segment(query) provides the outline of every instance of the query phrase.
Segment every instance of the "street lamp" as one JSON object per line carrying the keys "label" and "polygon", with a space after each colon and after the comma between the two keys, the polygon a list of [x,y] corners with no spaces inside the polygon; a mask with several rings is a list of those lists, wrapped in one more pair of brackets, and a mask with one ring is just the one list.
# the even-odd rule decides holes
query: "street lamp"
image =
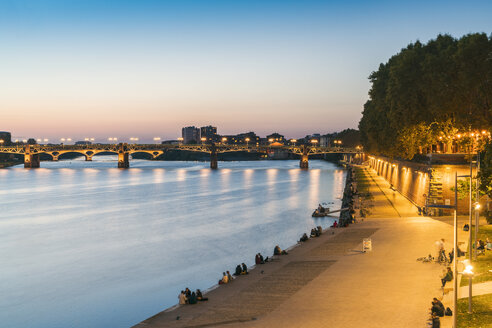
{"label": "street lamp", "polygon": [[462,273],[464,275],[462,276],[467,276],[469,279],[469,286],[468,307],[468,313],[471,314],[472,312],[472,279],[474,274],[473,270],[473,266],[470,264],[472,263],[467,260],[464,260],[463,263],[465,266],[465,268]]}
{"label": "street lamp", "polygon": [[161,139],[160,137],[154,137],[153,140],[157,143],[159,143]]}
{"label": "street lamp", "polygon": [[248,143],[249,145],[250,138],[245,138],[245,140],[248,148]]}
{"label": "street lamp", "polygon": [[181,143],[182,145],[184,138],[183,137],[178,137],[177,139],[180,145]]}
{"label": "street lamp", "polygon": [[4,146],[3,145],[5,141],[2,139],[0,139],[0,146]]}
{"label": "street lamp", "polygon": [[313,139],[310,141],[314,146],[315,147],[317,146],[315,145],[319,142],[318,141],[317,139]]}
{"label": "street lamp", "polygon": [[267,140],[271,143],[273,143],[274,139],[272,138],[270,138]]}
{"label": "street lamp", "polygon": [[47,138],[43,139],[44,143],[46,143],[50,140],[49,139],[45,139]]}
{"label": "street lamp", "polygon": [[292,139],[289,141],[294,144],[294,147],[297,141],[296,139]]}
{"label": "street lamp", "polygon": [[227,142],[227,138],[225,137],[222,138],[222,143],[226,143]]}
{"label": "street lamp", "polygon": [[207,139],[206,137],[201,137],[201,139],[200,139],[202,143],[203,145]]}

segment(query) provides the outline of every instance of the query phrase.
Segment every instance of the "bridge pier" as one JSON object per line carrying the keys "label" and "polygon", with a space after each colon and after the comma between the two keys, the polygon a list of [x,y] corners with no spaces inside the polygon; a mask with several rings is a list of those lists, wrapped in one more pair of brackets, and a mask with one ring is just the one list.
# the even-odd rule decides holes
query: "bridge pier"
{"label": "bridge pier", "polygon": [[120,145],[119,143],[118,158],[118,168],[128,168],[130,167],[129,162],[129,155],[128,148],[126,143],[121,143]]}
{"label": "bridge pier", "polygon": [[217,150],[215,144],[212,144],[211,148],[210,159],[210,168],[213,169],[217,169],[218,167],[217,154]]}
{"label": "bridge pier", "polygon": [[59,157],[57,156],[52,155],[52,160],[54,161],[58,161],[59,159]]}
{"label": "bridge pier", "polygon": [[92,155],[90,156],[86,154],[85,157],[85,161],[92,161]]}
{"label": "bridge pier", "polygon": [[309,168],[308,155],[308,148],[306,145],[302,145],[302,152],[303,152],[301,156],[300,163],[300,168],[303,169],[307,169]]}
{"label": "bridge pier", "polygon": [[24,167],[27,168],[39,168],[40,166],[40,161],[39,154],[35,153],[32,153],[31,145],[26,145],[25,147],[24,160]]}

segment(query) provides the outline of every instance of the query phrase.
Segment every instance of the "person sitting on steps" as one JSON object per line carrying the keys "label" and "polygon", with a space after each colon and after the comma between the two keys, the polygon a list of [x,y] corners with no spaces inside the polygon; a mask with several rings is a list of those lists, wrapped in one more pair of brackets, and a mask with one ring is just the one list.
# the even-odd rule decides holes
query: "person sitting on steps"
{"label": "person sitting on steps", "polygon": [[228,281],[228,277],[225,272],[223,272],[223,276],[221,280],[220,279],[218,283],[221,284],[226,284],[230,281]]}
{"label": "person sitting on steps", "polygon": [[441,280],[442,284],[442,288],[444,288],[447,282],[453,280],[453,273],[450,267],[447,267],[447,270],[444,276]]}
{"label": "person sitting on steps", "polygon": [[238,264],[235,270],[235,271],[234,275],[236,276],[241,275],[242,269],[241,270],[241,265]]}
{"label": "person sitting on steps", "polygon": [[208,301],[208,298],[204,298],[201,291],[199,290],[201,289],[197,289],[196,294],[197,301]]}
{"label": "person sitting on steps", "polygon": [[246,264],[244,263],[242,263],[242,269],[241,273],[242,275],[246,275],[248,274],[248,270]]}
{"label": "person sitting on steps", "polygon": [[278,246],[280,245],[276,245],[274,249],[274,255],[285,255],[289,254],[284,250],[280,250],[282,249]]}
{"label": "person sitting on steps", "polygon": [[192,292],[191,296],[189,300],[189,304],[196,304],[197,302],[197,298],[195,292]]}
{"label": "person sitting on steps", "polygon": [[443,304],[436,298],[434,298],[432,302],[431,313],[435,313],[440,317],[444,317],[444,312],[445,310]]}
{"label": "person sitting on steps", "polygon": [[305,232],[301,238],[300,237],[300,242],[304,242],[308,240],[309,239],[306,233]]}

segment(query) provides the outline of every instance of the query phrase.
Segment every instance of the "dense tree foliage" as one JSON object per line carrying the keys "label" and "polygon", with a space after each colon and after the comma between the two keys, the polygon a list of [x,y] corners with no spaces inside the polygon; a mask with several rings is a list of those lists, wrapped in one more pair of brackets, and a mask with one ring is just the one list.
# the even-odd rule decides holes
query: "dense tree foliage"
{"label": "dense tree foliage", "polygon": [[419,148],[434,144],[438,141],[449,142],[461,131],[474,130],[490,130],[492,118],[492,37],[482,33],[464,35],[459,40],[448,35],[441,35],[425,44],[418,41],[409,45],[391,58],[369,77],[372,84],[369,94],[369,99],[364,106],[363,116],[359,124],[362,142],[366,151],[374,153],[411,159],[417,153]]}

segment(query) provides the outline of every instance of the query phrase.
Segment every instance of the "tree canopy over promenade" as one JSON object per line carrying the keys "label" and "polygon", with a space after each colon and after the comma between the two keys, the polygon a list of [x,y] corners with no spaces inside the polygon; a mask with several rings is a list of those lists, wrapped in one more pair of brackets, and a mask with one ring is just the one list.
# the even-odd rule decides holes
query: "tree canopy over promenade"
{"label": "tree canopy over promenade", "polygon": [[371,73],[369,78],[372,84],[369,94],[369,100],[365,103],[362,118],[358,125],[365,150],[372,153],[411,159],[418,153],[420,147],[430,146],[439,142],[450,143],[456,138],[460,138],[459,142],[487,141],[490,137],[477,139],[476,132],[489,136],[492,119],[492,35],[488,36],[484,33],[467,34],[458,39],[448,35],[441,35],[425,44],[418,41],[410,44],[399,53],[391,57],[388,62],[380,65],[378,70]]}

